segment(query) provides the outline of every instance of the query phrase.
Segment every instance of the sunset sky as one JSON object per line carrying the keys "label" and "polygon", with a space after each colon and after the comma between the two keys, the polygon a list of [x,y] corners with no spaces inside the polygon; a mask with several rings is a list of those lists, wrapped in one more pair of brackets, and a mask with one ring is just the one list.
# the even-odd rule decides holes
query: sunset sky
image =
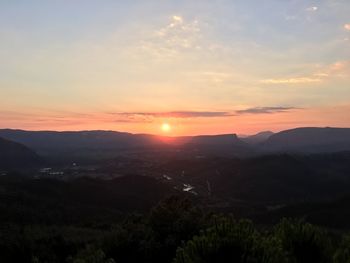
{"label": "sunset sky", "polygon": [[132,1],[116,0],[54,0],[50,1],[20,0],[0,0],[0,128],[16,128],[34,130],[82,130],[103,129],[142,133],[182,135],[229,133],[250,134],[264,130],[277,131],[298,126],[327,126],[350,127],[350,0],[344,0],[166,0],[136,0]]}

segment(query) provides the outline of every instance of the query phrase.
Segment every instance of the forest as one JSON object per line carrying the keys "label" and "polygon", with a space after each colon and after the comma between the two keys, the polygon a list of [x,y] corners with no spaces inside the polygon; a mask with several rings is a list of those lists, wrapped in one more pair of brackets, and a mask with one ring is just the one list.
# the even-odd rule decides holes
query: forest
{"label": "forest", "polygon": [[[2,211],[7,204],[7,213],[1,215],[0,240],[0,262],[57,263],[61,262],[72,263],[161,262],[178,263],[232,262],[257,263],[279,263],[283,262],[298,263],[324,262],[343,263],[350,262],[350,235],[345,231],[313,225],[301,219],[282,219],[276,224],[261,224],[248,219],[238,218],[234,215],[203,211],[188,198],[174,195],[165,198],[144,213],[127,213],[116,215],[106,209],[88,208],[86,204],[77,203],[70,208],[56,206],[52,203],[43,201],[41,205],[33,205],[21,198],[27,197],[17,193],[12,204],[7,200],[1,203]],[[65,209],[76,212],[71,215],[58,216]],[[11,213],[17,220],[11,219]],[[7,198],[12,199],[8,192]],[[34,210],[41,206],[41,210]]]}

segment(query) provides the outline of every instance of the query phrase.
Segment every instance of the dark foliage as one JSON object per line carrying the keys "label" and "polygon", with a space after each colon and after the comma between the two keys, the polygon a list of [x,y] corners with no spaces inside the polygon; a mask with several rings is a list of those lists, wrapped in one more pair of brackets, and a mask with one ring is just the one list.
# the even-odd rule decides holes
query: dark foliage
{"label": "dark foliage", "polygon": [[345,235],[339,247],[336,251],[334,255],[334,263],[350,263],[350,235],[347,235],[346,237]]}
{"label": "dark foliage", "polygon": [[251,222],[242,220],[238,222],[231,218],[221,218],[214,220],[214,225],[203,232],[198,236],[196,236],[183,247],[178,249],[174,263],[207,263],[220,262],[265,263],[282,263],[287,261],[283,251],[277,239],[269,236],[264,236],[256,230]]}
{"label": "dark foliage", "polygon": [[283,219],[280,224],[276,226],[275,230],[275,234],[276,238],[280,240],[282,244],[283,249],[287,252],[290,262],[303,263],[326,263],[331,261],[332,247],[330,239],[326,232],[323,230],[310,224],[299,221],[295,221]]}
{"label": "dark foliage", "polygon": [[339,234],[336,239],[325,230],[307,223],[291,220],[284,220],[273,228],[257,226],[250,221],[244,220],[235,220],[232,216],[214,215],[205,215],[197,208],[192,205],[188,200],[176,197],[170,197],[161,202],[145,215],[130,215],[123,221],[101,227],[97,224],[86,227],[80,227],[72,225],[33,225],[3,224],[0,229],[0,262],[22,262],[39,263],[43,262],[58,263],[116,263],[120,262],[189,263],[239,262],[248,263],[325,263],[329,262],[340,263],[349,262],[349,237],[344,237],[343,242],[338,242]]}

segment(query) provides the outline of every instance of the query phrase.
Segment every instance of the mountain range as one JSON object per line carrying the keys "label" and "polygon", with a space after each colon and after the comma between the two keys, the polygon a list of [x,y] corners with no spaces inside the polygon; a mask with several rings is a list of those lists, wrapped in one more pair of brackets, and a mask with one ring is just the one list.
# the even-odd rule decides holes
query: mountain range
{"label": "mountain range", "polygon": [[[180,151],[193,152],[199,154],[207,154],[231,157],[241,157],[274,153],[321,153],[345,151],[350,151],[350,128],[323,128],[311,127],[309,128],[298,128],[282,131],[277,133],[267,132],[263,132],[243,138],[233,134],[209,135],[173,137],[160,136],[145,134],[135,134],[111,131],[74,131],[68,132],[46,131],[30,131],[6,129],[0,129],[0,137],[13,142],[12,143],[3,140],[0,149],[3,153],[6,151],[10,154],[14,153],[12,149],[22,150],[24,156],[37,156],[29,148],[43,156],[76,155],[92,154],[106,156],[129,151],[144,151],[164,149],[176,149]],[[6,160],[4,156],[2,159]]]}
{"label": "mountain range", "polygon": [[343,151],[350,151],[350,128],[332,128],[328,127],[324,128],[307,128],[299,128],[282,131],[271,136],[264,142],[262,144],[260,148],[266,152],[286,152],[309,153],[334,152]]}
{"label": "mountain range", "polygon": [[240,136],[239,138],[243,141],[247,143],[252,145],[256,145],[261,143],[265,141],[274,134],[273,132],[269,131],[264,131],[253,135],[247,136]]}

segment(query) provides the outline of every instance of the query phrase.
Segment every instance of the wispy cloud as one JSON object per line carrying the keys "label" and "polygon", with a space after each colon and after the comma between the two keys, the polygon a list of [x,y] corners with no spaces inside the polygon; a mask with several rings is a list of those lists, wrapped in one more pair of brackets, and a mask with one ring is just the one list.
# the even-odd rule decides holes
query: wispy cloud
{"label": "wispy cloud", "polygon": [[113,115],[130,119],[139,118],[205,118],[222,117],[233,116],[233,113],[224,111],[170,111],[168,112],[124,112],[110,113]]}
{"label": "wispy cloud", "polygon": [[338,61],[320,69],[318,72],[314,73],[314,76],[319,76],[325,78],[350,76],[350,62],[349,60],[345,60],[343,61]]}
{"label": "wispy cloud", "polygon": [[305,9],[305,10],[310,12],[314,12],[318,10],[318,7],[316,6],[312,6]]}
{"label": "wispy cloud", "polygon": [[162,27],[154,30],[149,37],[142,40],[138,49],[157,58],[161,58],[162,59],[170,57],[174,57],[178,55],[178,53],[185,50],[196,49],[200,48],[200,34],[201,30],[199,21],[195,20],[187,21],[183,16],[179,15],[174,15],[170,17],[170,18],[168,23]]}
{"label": "wispy cloud", "polygon": [[0,111],[0,119],[5,120],[0,126],[5,127],[17,127],[18,123],[20,123],[22,128],[33,128],[35,129],[44,125],[50,125],[50,127],[55,127],[55,129],[71,129],[71,127],[84,127],[87,125],[92,125],[92,127],[99,127],[102,125],[140,125],[158,123],[165,119],[188,122],[186,120],[197,119],[207,123],[218,121],[218,119],[238,118],[242,115],[257,114],[270,114],[291,111],[298,108],[292,107],[253,107],[239,110],[219,111],[197,111],[193,110],[183,111],[161,111],[149,112],[145,111],[129,112],[97,112],[89,114],[82,114],[75,112],[65,112],[65,114],[56,112],[52,112],[49,110],[44,114],[37,114],[33,113],[29,114],[5,111]]}
{"label": "wispy cloud", "polygon": [[292,107],[252,107],[254,108],[250,108],[236,111],[236,114],[240,115],[243,114],[269,114],[285,112],[295,110],[300,108]]}
{"label": "wispy cloud", "polygon": [[319,83],[324,81],[330,78],[337,77],[341,77],[348,76],[350,71],[350,61],[337,61],[337,62],[324,66],[318,66],[319,69],[314,71],[315,72],[307,76],[296,77],[284,78],[272,78],[260,80],[261,83],[266,84],[306,84]]}
{"label": "wispy cloud", "polygon": [[185,48],[190,48],[194,45],[197,38],[197,35],[200,31],[199,23],[198,20],[195,20],[187,22],[183,17],[178,15],[172,16],[168,25],[155,32],[155,35],[160,39],[164,41],[163,44],[167,44],[169,46]]}
{"label": "wispy cloud", "polygon": [[322,80],[321,78],[315,77],[298,77],[294,78],[277,78],[267,79],[261,80],[261,83],[268,84],[293,84],[310,83],[321,82]]}
{"label": "wispy cloud", "polygon": [[154,119],[163,118],[190,119],[188,118],[213,118],[230,117],[237,116],[245,114],[268,114],[284,112],[299,109],[295,107],[254,107],[246,109],[229,111],[180,111],[158,112],[123,112],[109,113],[112,115],[117,117],[116,122],[150,122]]}
{"label": "wispy cloud", "polygon": [[6,111],[0,110],[0,118],[9,126],[2,126],[5,127],[13,127],[12,124],[20,123],[22,127],[29,126],[34,128],[43,124],[53,126],[59,126],[63,125],[69,127],[67,126],[72,126],[87,123],[96,117],[91,114],[82,113],[65,111],[56,110],[52,110],[46,109],[44,113],[41,111],[32,112],[28,111],[29,112]]}

